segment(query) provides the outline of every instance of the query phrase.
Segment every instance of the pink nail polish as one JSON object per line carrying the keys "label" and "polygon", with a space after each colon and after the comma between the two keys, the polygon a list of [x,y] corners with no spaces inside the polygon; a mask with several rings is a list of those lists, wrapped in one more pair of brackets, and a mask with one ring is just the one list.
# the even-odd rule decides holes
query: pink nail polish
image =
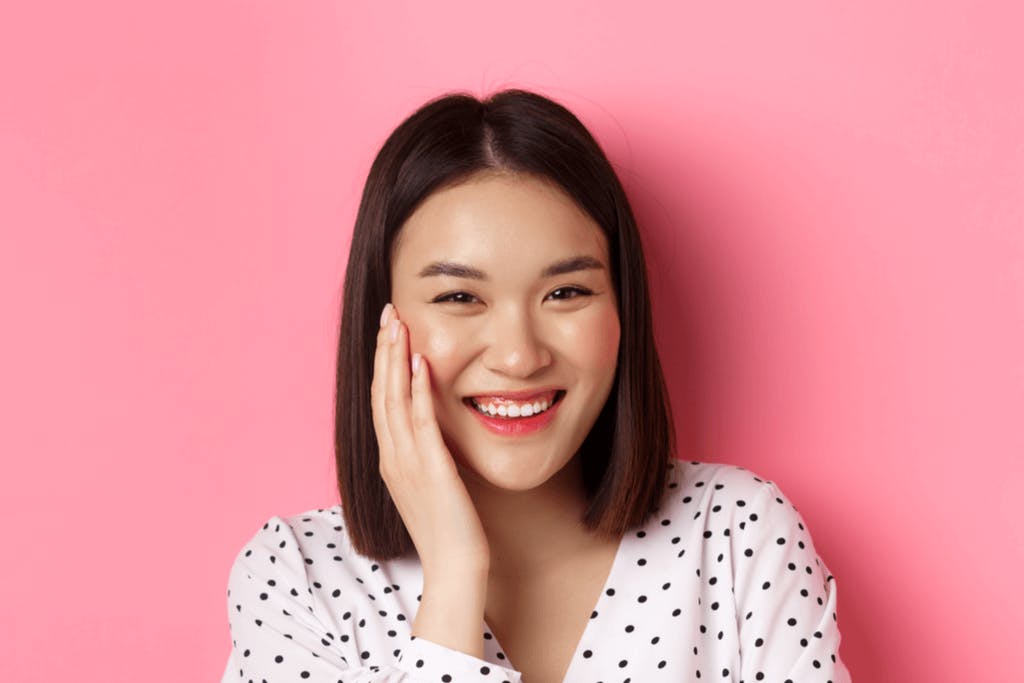
{"label": "pink nail polish", "polygon": [[390,302],[384,305],[381,315],[380,322],[380,326],[383,327],[387,324],[390,318],[392,306]]}
{"label": "pink nail polish", "polygon": [[399,326],[399,322],[396,318],[390,321],[389,338],[391,342],[397,341],[398,335]]}

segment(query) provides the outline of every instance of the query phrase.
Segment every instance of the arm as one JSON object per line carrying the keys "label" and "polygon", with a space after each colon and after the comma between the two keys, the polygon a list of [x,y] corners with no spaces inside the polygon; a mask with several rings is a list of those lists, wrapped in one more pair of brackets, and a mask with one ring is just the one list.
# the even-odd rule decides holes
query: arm
{"label": "arm", "polygon": [[[300,546],[286,520],[274,516],[239,553],[231,569],[228,584],[228,613],[233,646],[223,683],[248,680],[304,680],[327,683],[424,683],[442,680],[447,673],[455,681],[490,683],[505,681],[520,683],[520,672],[497,666],[479,658],[482,654],[483,599],[486,593],[486,575],[474,582],[464,576],[450,577],[459,581],[457,588],[449,581],[442,583],[426,581],[413,632],[406,640],[396,639],[401,651],[395,659],[390,650],[382,663],[384,652],[365,653],[364,645],[348,634],[333,631],[311,592]],[[344,606],[335,608],[341,615],[347,611]],[[365,662],[373,654],[377,664]],[[368,622],[363,628],[371,631],[374,625]]]}
{"label": "arm", "polygon": [[839,656],[840,635],[837,619],[837,589],[835,580],[816,552],[810,535],[800,514],[773,482],[766,481],[751,506],[743,528],[734,534],[736,565],[735,592],[740,635],[741,679],[748,681],[798,681],[802,683],[850,683],[850,674]]}

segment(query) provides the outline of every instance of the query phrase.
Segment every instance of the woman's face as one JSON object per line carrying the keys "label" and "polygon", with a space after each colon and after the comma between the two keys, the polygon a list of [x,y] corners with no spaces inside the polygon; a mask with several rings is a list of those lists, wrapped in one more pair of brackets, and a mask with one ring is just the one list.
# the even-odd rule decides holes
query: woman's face
{"label": "woman's face", "polygon": [[[572,459],[604,406],[615,377],[620,330],[606,239],[597,224],[556,185],[530,176],[487,173],[430,195],[407,220],[396,238],[392,256],[392,301],[408,329],[411,351],[421,353],[429,363],[435,412],[443,437],[459,468],[474,478],[506,490],[527,490],[544,483]],[[555,404],[536,416],[511,418],[507,414],[542,407],[556,390]],[[475,396],[480,404],[493,406],[500,414],[487,419],[468,401]],[[533,397],[514,401],[499,394],[526,390]]]}

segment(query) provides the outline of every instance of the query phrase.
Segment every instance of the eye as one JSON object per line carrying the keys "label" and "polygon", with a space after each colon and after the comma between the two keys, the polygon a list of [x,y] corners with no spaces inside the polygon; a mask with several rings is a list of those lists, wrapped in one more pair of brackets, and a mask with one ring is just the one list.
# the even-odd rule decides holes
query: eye
{"label": "eye", "polygon": [[567,293],[574,293],[573,296],[568,296],[556,297],[556,299],[565,300],[573,298],[577,298],[580,296],[588,296],[594,293],[590,290],[582,287],[570,286],[565,287],[561,287],[553,291],[550,296],[552,296],[560,292]]}
{"label": "eye", "polygon": [[473,303],[470,301],[460,300],[456,300],[456,297],[467,297],[474,300],[477,298],[472,295],[465,292],[459,291],[437,297],[430,303],[441,303],[445,302],[460,303]]}
{"label": "eye", "polygon": [[[584,296],[589,296],[594,293],[587,288],[574,286],[558,287],[548,295],[553,297],[557,300],[567,300]],[[479,301],[475,296],[463,291],[458,291],[443,295],[432,300],[431,303],[479,303]],[[561,292],[562,296],[555,296]]]}

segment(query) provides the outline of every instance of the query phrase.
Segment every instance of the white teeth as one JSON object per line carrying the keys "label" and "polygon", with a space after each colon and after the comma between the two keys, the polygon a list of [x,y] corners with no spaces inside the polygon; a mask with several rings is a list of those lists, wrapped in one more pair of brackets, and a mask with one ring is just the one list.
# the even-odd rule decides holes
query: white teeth
{"label": "white teeth", "polygon": [[540,401],[530,404],[528,403],[521,406],[514,404],[500,404],[496,406],[494,404],[480,405],[474,400],[470,399],[471,403],[478,411],[491,416],[497,416],[514,418],[519,417],[526,417],[535,415],[546,410],[550,407],[551,403],[544,401]]}

